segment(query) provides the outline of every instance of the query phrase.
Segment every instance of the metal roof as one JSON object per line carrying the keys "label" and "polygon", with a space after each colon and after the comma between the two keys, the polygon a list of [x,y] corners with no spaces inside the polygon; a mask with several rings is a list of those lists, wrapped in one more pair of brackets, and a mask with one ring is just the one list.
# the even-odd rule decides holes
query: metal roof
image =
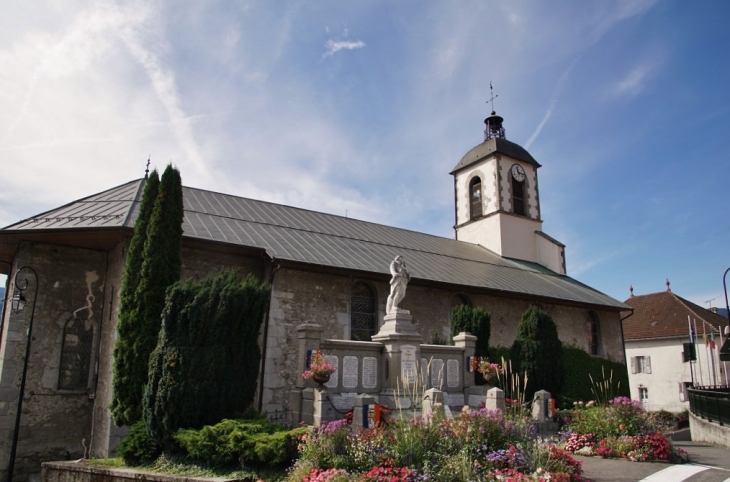
{"label": "metal roof", "polygon": [[526,149],[519,145],[503,138],[496,137],[487,140],[476,146],[466,153],[453,169],[450,174],[454,174],[458,171],[478,162],[493,153],[500,153],[517,160],[539,167],[541,166]]}
{"label": "metal roof", "polygon": [[[538,265],[502,257],[479,245],[334,215],[198,189],[183,187],[185,209],[183,235],[189,238],[263,249],[271,258],[328,267],[389,275],[389,262],[398,254],[405,256],[413,279],[505,292],[528,297],[548,298],[615,309],[627,309],[626,305],[569,277],[556,274]],[[133,227],[141,198],[142,180],[137,180],[0,229],[0,236],[4,234],[42,230],[54,232],[97,227]]]}

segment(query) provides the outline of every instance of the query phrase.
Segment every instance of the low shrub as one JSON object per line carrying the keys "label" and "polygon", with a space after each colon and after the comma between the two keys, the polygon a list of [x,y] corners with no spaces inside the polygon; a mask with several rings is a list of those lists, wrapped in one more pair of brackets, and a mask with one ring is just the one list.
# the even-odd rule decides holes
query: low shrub
{"label": "low shrub", "polygon": [[296,457],[298,439],[306,432],[305,427],[290,430],[264,419],[240,420],[227,420],[199,429],[182,429],[175,433],[175,442],[192,458],[219,465],[230,465],[238,462],[243,466],[253,466],[266,464],[275,465],[289,464]]}
{"label": "low shrub", "polygon": [[140,420],[131,426],[128,434],[120,443],[118,450],[118,454],[127,466],[136,466],[149,464],[155,461],[162,453],[162,449],[149,434],[143,420]]}

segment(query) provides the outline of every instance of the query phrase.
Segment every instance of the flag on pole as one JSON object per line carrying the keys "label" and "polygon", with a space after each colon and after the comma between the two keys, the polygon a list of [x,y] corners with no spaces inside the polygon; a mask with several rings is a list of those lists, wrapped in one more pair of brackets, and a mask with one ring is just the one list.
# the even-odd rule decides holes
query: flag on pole
{"label": "flag on pole", "polygon": [[695,342],[695,334],[692,328],[690,317],[691,316],[687,315],[690,343],[694,344]]}

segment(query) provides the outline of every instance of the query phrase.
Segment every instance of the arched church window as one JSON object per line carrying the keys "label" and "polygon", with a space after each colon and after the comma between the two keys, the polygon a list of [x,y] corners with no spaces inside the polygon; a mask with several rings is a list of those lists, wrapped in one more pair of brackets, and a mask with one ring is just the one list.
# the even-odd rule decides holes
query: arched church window
{"label": "arched church window", "polygon": [[87,320],[83,320],[73,317],[68,321],[64,327],[59,371],[58,388],[64,390],[82,390],[87,388],[89,379],[94,330],[92,322]]}
{"label": "arched church window", "polygon": [[524,188],[524,181],[520,182],[513,178],[512,179],[512,198],[513,210],[514,214],[525,215]]}
{"label": "arched church window", "polygon": [[592,311],[589,312],[588,327],[588,351],[590,355],[599,355],[600,332],[599,321],[598,317],[596,313]]}
{"label": "arched church window", "polygon": [[470,212],[470,219],[476,219],[482,217],[482,190],[481,181],[479,177],[474,177],[469,184]]}
{"label": "arched church window", "polygon": [[362,282],[356,282],[353,286],[351,292],[351,336],[352,340],[363,341],[371,341],[371,337],[375,334],[376,322],[375,310],[376,304],[374,291],[366,284]]}

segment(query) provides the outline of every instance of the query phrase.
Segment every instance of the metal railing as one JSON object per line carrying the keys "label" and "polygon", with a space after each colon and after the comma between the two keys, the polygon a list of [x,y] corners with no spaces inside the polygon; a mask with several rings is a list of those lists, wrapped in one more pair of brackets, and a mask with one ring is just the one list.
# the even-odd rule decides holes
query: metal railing
{"label": "metal railing", "polygon": [[711,422],[715,422],[721,425],[730,424],[730,388],[724,387],[720,388],[710,387],[697,387],[693,388],[688,388],[690,407],[690,411],[695,415],[705,419]]}

